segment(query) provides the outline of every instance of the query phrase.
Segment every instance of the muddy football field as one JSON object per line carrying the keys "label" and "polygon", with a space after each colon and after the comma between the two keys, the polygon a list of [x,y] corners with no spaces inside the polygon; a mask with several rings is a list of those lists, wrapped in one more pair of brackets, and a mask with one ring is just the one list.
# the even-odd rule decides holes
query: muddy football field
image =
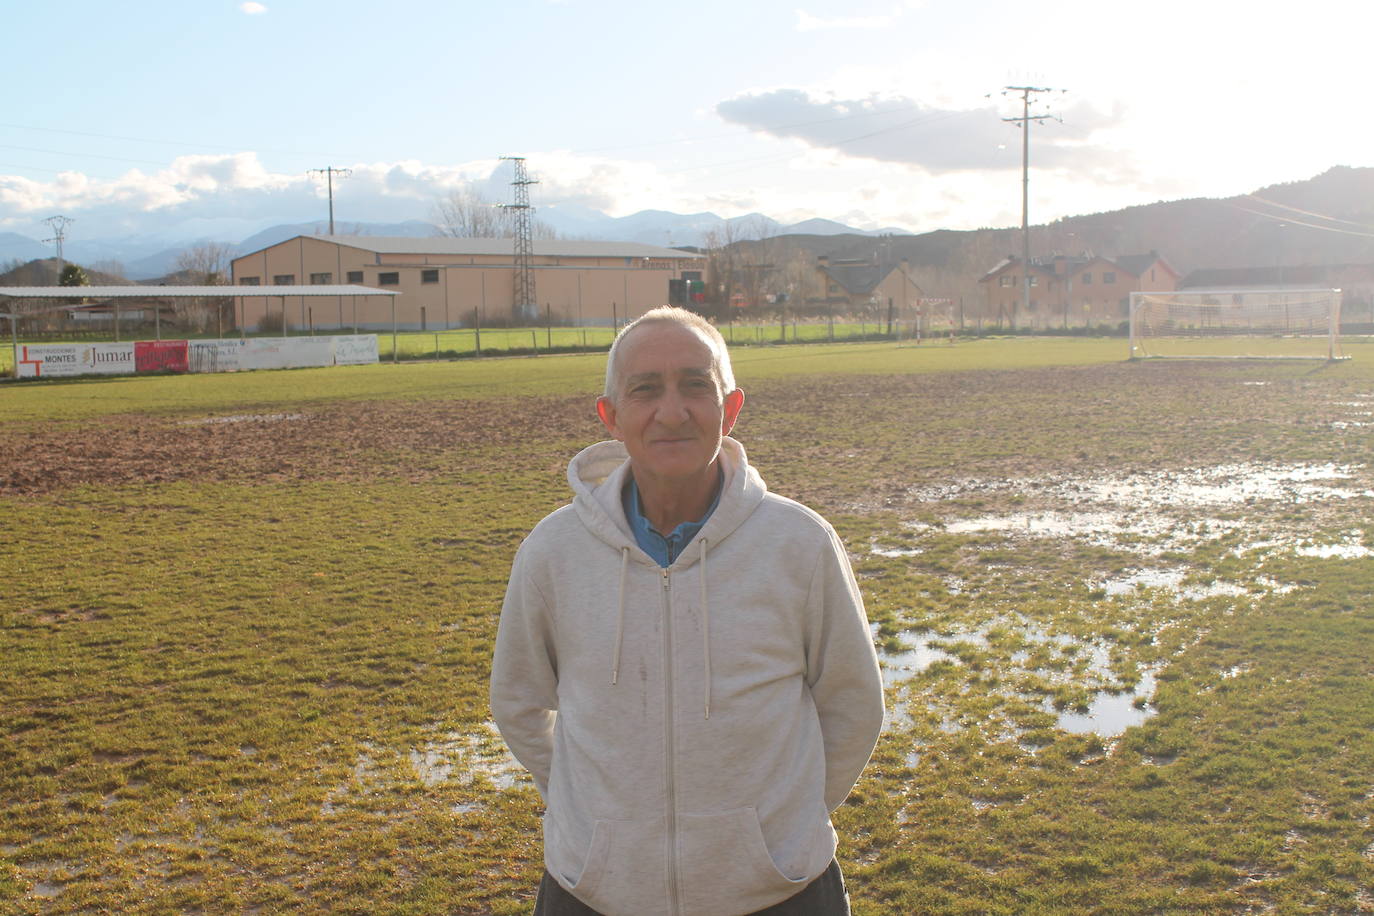
{"label": "muddy football field", "polygon": [[[736,433],[771,489],[813,505],[833,522],[850,550],[883,661],[890,715],[878,751],[851,799],[834,815],[855,913],[1374,913],[1374,353],[1339,364],[1262,362],[1129,363],[1088,341],[1039,359],[1027,341],[927,350],[882,345],[742,350],[735,369],[747,401]],[[485,703],[488,661],[509,562],[524,532],[567,498],[566,460],[603,433],[592,409],[603,361],[576,356],[170,379],[0,387],[0,574],[6,594],[0,608],[0,912],[191,912],[528,913],[540,867],[538,796],[492,732]]]}

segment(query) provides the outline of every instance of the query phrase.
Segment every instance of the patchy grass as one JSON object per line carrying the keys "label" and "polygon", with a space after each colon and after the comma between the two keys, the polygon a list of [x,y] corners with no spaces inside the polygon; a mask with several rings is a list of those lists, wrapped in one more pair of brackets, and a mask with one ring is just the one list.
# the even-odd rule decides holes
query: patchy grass
{"label": "patchy grass", "polygon": [[[955,346],[834,345],[740,350],[736,370],[750,397],[738,433],[773,489],[809,502],[832,518],[850,548],[884,655],[923,649],[889,672],[891,721],[867,774],[837,818],[856,914],[1370,912],[1374,802],[1374,577],[1371,470],[1374,369],[1362,358],[1330,367],[1269,363],[1120,363],[1121,341],[985,341]],[[591,408],[603,360],[572,357],[17,385],[0,400],[0,499],[9,520],[0,551],[7,595],[0,607],[0,909],[19,913],[328,910],[377,913],[527,913],[540,866],[536,793],[513,769],[486,724],[486,679],[497,610],[513,550],[532,523],[567,497],[562,468],[572,451],[598,434]],[[1121,730],[1084,720],[1111,697],[1140,723]],[[1339,545],[1347,556],[1303,549]]]}

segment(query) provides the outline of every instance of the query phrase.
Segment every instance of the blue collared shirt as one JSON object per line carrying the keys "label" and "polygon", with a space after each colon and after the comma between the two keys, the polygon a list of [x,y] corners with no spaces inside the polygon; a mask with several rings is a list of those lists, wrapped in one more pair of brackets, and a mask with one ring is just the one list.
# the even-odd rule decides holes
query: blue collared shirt
{"label": "blue collared shirt", "polygon": [[639,547],[663,568],[670,566],[688,545],[708,520],[719,502],[721,485],[717,486],[715,496],[703,517],[697,521],[681,523],[666,537],[655,530],[643,513],[637,484],[632,477],[622,492],[622,502],[626,516]]}

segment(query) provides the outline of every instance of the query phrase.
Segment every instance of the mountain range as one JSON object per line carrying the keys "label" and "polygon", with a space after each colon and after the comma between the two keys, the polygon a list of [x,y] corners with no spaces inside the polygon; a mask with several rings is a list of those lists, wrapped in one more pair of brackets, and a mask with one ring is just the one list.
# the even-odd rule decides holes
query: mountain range
{"label": "mountain range", "polygon": [[[1253,267],[1374,263],[1374,168],[1334,167],[1310,179],[1266,187],[1245,195],[1159,202],[1107,212],[1069,217],[1031,228],[1031,256],[1093,252],[1109,257],[1157,250],[1182,274],[1202,267]],[[564,238],[638,242],[665,246],[704,246],[712,236],[718,241],[785,240],[786,248],[839,258],[882,260],[908,259],[914,265],[975,276],[1021,248],[1018,229],[945,230],[916,234],[895,230],[861,231],[831,220],[813,219],[787,226],[759,213],[725,220],[711,213],[679,214],[653,209],[617,218],[576,204],[540,207],[536,217]],[[107,271],[117,262],[126,277],[135,280],[159,278],[174,270],[177,255],[189,247],[209,241],[229,244],[235,254],[254,251],[298,235],[325,234],[329,228],[322,220],[271,226],[239,240],[132,235],[100,239],[68,238],[63,254],[67,260]],[[337,223],[337,234],[422,237],[438,234],[438,227],[428,221]],[[16,233],[0,233],[0,262],[11,263],[52,257],[53,246]]]}
{"label": "mountain range", "polygon": [[[563,238],[638,242],[668,247],[705,245],[713,231],[727,237],[751,237],[795,234],[875,236],[905,231],[894,229],[875,231],[859,230],[831,220],[813,219],[786,226],[759,213],[726,219],[711,213],[679,214],[658,210],[647,210],[616,218],[590,208],[565,205],[539,208],[536,217]],[[64,246],[64,259],[87,266],[119,264],[127,278],[139,280],[162,277],[174,270],[177,256],[188,247],[208,242],[228,243],[236,256],[257,250],[299,235],[321,235],[329,231],[325,220],[274,225],[237,241],[219,238],[170,239],[164,236],[129,236],[95,239],[68,238]],[[441,234],[438,226],[423,220],[396,222],[336,222],[336,233],[369,236],[426,237]],[[0,233],[0,264],[54,257],[54,246],[16,233]]]}

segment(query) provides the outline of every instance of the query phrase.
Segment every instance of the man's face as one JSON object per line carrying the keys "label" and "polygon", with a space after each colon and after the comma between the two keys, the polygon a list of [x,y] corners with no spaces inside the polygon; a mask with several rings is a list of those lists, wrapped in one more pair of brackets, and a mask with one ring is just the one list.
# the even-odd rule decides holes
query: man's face
{"label": "man's face", "polygon": [[674,324],[653,322],[635,328],[621,344],[614,398],[598,400],[598,413],[609,432],[626,445],[637,479],[652,478],[661,483],[689,482],[713,467],[723,436],[731,430],[744,400],[739,389],[725,396],[713,367],[712,350],[696,332]]}

